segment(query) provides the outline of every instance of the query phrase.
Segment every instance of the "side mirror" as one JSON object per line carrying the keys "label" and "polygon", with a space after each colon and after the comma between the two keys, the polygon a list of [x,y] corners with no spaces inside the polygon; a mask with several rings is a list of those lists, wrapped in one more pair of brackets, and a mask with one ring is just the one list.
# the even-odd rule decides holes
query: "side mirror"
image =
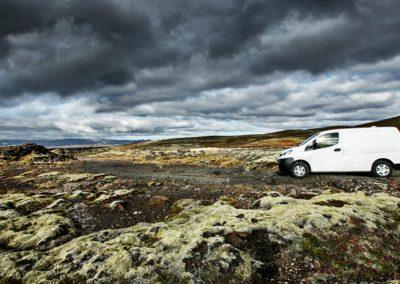
{"label": "side mirror", "polygon": [[305,151],[308,151],[313,150],[317,148],[317,144],[315,139],[312,143],[307,146],[306,145]]}

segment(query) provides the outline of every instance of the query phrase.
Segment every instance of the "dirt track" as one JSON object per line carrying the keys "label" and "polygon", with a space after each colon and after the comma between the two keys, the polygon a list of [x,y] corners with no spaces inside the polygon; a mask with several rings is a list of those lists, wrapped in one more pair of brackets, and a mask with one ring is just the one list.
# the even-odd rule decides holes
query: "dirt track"
{"label": "dirt track", "polygon": [[[304,179],[295,179],[285,174],[278,173],[276,169],[262,171],[258,170],[250,171],[245,171],[239,167],[232,168],[212,167],[205,167],[190,165],[166,165],[138,164],[120,161],[86,161],[75,164],[75,170],[82,172],[99,173],[105,173],[116,176],[135,179],[141,181],[155,180],[163,182],[180,183],[191,185],[226,186],[247,186],[256,189],[263,189],[267,186],[271,187],[275,187],[280,185],[313,188],[317,186],[334,186],[342,182],[365,183],[365,184],[378,182],[384,183],[389,180],[375,178],[367,174],[314,174]],[[392,178],[398,178],[400,175],[400,171],[395,171]]]}

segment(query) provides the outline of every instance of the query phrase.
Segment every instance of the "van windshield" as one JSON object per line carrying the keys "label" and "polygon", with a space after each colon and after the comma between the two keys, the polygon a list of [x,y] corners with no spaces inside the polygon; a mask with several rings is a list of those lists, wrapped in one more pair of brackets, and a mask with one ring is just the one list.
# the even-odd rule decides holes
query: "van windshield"
{"label": "van windshield", "polygon": [[306,144],[320,134],[318,133],[317,133],[313,135],[302,142],[299,146],[302,146]]}

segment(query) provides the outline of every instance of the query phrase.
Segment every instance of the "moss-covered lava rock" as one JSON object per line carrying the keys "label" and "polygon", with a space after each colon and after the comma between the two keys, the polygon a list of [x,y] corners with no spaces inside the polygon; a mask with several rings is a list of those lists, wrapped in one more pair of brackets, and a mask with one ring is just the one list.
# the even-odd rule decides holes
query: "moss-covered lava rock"
{"label": "moss-covered lava rock", "polygon": [[[384,193],[367,196],[362,193],[321,194],[308,200],[267,196],[257,202],[258,208],[250,209],[238,209],[221,201],[205,206],[195,201],[185,200],[177,214],[160,223],[142,223],[123,229],[105,230],[74,238],[66,242],[75,232],[65,217],[51,215],[26,215],[4,205],[1,210],[2,229],[0,235],[3,244],[0,256],[0,276],[4,279],[25,281],[29,283],[66,282],[80,281],[101,283],[122,282],[154,283],[227,282],[232,279],[238,282],[276,281],[325,280],[339,281],[341,276],[356,281],[378,281],[396,278],[399,274],[400,199]],[[58,232],[62,223],[65,235]],[[37,246],[42,242],[48,245]]]}

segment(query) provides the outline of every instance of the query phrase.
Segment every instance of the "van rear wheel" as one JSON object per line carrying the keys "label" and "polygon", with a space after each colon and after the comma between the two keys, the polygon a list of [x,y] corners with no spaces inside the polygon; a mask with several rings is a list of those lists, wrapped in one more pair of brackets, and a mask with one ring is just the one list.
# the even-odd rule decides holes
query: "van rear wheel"
{"label": "van rear wheel", "polygon": [[373,164],[372,171],[373,175],[377,177],[387,177],[391,176],[392,172],[392,165],[388,161],[382,160],[378,160]]}
{"label": "van rear wheel", "polygon": [[291,175],[296,178],[302,178],[306,177],[309,173],[309,169],[307,165],[303,162],[294,162],[291,167],[290,170]]}

